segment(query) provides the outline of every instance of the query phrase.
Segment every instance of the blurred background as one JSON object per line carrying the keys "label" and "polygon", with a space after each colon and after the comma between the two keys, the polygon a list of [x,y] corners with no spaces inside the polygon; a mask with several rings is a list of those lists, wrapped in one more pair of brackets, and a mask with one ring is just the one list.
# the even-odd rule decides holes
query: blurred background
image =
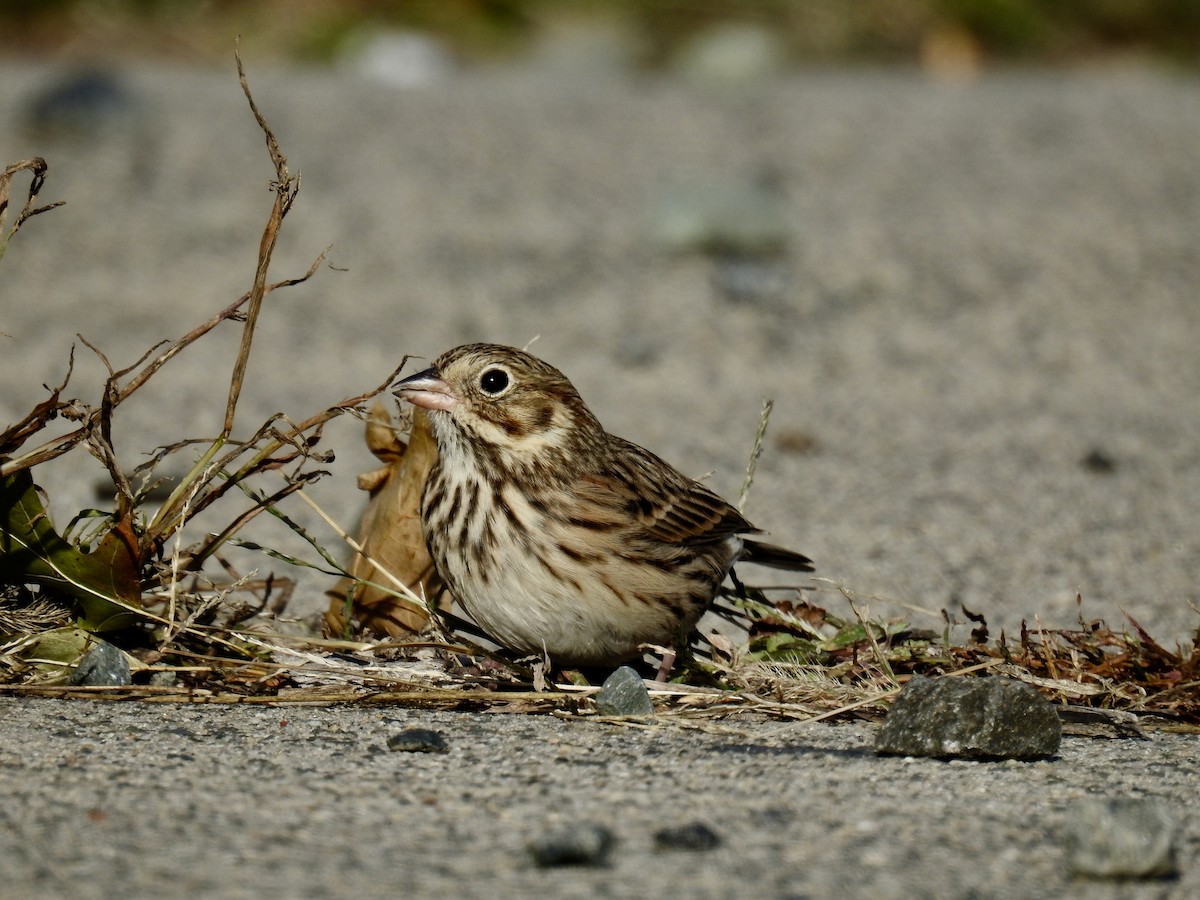
{"label": "blurred background", "polygon": [[612,53],[621,54],[634,66],[653,69],[673,66],[698,37],[734,24],[764,30],[782,59],[794,63],[836,61],[918,63],[932,67],[1014,61],[1067,64],[1136,54],[1191,67],[1200,51],[1200,4],[1194,0],[1057,0],[867,0],[851,4],[836,0],[420,0],[266,0],[254,3],[223,0],[4,0],[0,5],[0,47],[9,52],[213,62],[227,57],[229,33],[239,33],[276,59],[325,64],[361,55],[381,32],[400,30],[423,36],[460,61],[479,63],[543,52],[567,30],[592,30],[596,43],[602,30]]}
{"label": "blurred background", "polygon": [[[66,204],[27,223],[0,260],[0,421],[15,420],[62,380],[76,344],[71,395],[96,403],[105,368],[75,335],[94,341],[119,369],[157,342],[184,334],[248,289],[270,203],[271,162],[238,86],[232,55],[237,34],[253,92],[303,185],[276,252],[271,278],[299,276],[326,246],[330,262],[307,284],[271,295],[263,315],[237,422],[244,435],[276,411],[297,419],[379,384],[406,353],[428,358],[470,339],[526,345],[567,372],[603,423],[736,499],[764,396],[777,402],[747,514],[776,540],[812,555],[822,576],[908,605],[876,612],[961,617],[963,606],[1014,632],[1022,620],[1066,624],[1101,614],[1120,626],[1126,610],[1169,640],[1195,632],[1200,562],[1200,165],[1200,0],[573,0],[480,0],[195,2],[191,0],[0,0],[0,162],[45,156],[51,169],[41,200]],[[218,431],[239,331],[229,324],[182,355],[117,412],[116,447],[130,468],[154,446]],[[375,466],[356,420],[328,427],[332,475],[309,490],[347,528],[364,503],[353,476]],[[77,453],[38,472],[58,524],[105,501],[100,463]],[[330,578],[290,569],[307,610],[321,607]],[[279,532],[260,541],[308,552]],[[287,568],[257,555],[242,568]]]}

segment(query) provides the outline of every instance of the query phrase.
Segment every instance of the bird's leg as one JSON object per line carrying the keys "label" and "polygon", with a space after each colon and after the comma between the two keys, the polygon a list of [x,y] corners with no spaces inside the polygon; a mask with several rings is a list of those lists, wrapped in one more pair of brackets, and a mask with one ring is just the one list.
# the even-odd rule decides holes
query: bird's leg
{"label": "bird's leg", "polygon": [[656,673],[655,682],[666,683],[672,672],[676,667],[676,663],[680,663],[680,668],[686,668],[692,661],[691,639],[693,632],[694,628],[680,627],[677,632],[671,645],[666,647],[654,647],[656,651],[661,652],[661,660]]}
{"label": "bird's leg", "polygon": [[655,682],[659,683],[663,683],[667,682],[677,657],[674,649],[666,649],[663,654],[655,676]]}

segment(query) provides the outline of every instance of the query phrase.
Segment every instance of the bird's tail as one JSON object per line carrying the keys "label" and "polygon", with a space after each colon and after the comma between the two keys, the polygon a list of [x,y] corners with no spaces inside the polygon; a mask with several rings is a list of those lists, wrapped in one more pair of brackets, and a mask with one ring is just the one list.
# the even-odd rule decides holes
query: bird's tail
{"label": "bird's tail", "polygon": [[811,560],[802,554],[773,545],[744,539],[742,552],[739,558],[739,562],[747,562],[784,570],[805,572],[814,571],[814,566]]}

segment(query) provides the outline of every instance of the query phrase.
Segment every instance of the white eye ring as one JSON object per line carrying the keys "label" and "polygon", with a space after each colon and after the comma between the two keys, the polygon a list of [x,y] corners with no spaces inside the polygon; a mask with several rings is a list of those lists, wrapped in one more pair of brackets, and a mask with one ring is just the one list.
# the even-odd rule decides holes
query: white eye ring
{"label": "white eye ring", "polygon": [[511,375],[508,370],[500,366],[490,366],[479,376],[479,388],[487,396],[493,398],[500,397],[511,389],[513,382]]}

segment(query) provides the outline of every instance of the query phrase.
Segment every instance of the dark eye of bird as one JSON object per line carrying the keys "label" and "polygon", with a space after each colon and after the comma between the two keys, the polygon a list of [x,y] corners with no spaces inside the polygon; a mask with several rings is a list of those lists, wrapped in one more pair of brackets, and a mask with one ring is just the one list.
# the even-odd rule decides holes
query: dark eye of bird
{"label": "dark eye of bird", "polygon": [[484,393],[494,396],[502,392],[508,387],[510,382],[509,375],[504,371],[500,369],[489,369],[483,373],[480,379],[480,386]]}

